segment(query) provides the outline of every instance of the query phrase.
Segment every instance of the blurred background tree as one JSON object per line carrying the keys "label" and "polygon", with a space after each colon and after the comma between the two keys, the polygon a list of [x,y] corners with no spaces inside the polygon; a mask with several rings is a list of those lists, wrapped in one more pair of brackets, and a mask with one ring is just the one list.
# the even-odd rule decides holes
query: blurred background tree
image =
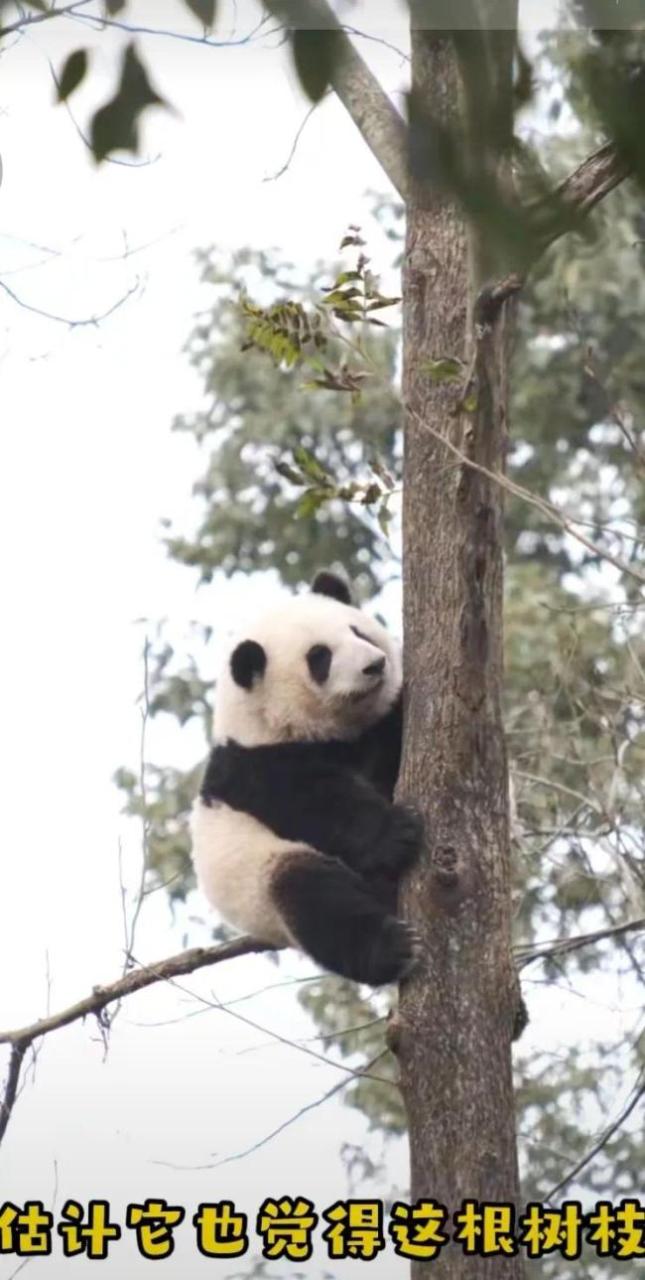
{"label": "blurred background tree", "polygon": [[[633,580],[576,542],[535,507],[513,497],[507,506],[506,719],[515,795],[516,939],[525,962],[545,939],[611,930],[645,915],[645,861],[643,845],[645,801],[645,652],[642,605]],[[275,468],[301,446],[308,448],[339,482],[365,482],[374,459],[400,483],[401,437],[397,383],[398,335],[393,326],[369,331],[370,354],[391,388],[365,390],[360,398],[323,391],[302,393],[300,380],[256,350],[245,351],[241,292],[263,302],[282,295],[310,303],[333,278],[338,264],[319,264],[304,283],[279,253],[243,249],[227,262],[212,247],[199,254],[201,277],[213,287],[213,306],[197,319],[186,350],[204,383],[204,407],[174,424],[194,436],[203,463],[194,488],[196,515],[193,531],[167,530],[168,553],[208,584],[215,575],[273,570],[290,589],[305,585],[321,565],[341,565],[365,601],[398,575],[396,521],[388,538],[367,506],[333,501],[307,518],[295,518],[302,494]],[[521,297],[512,386],[510,478],[587,523],[593,543],[629,563],[642,563],[645,459],[643,439],[645,318],[644,225],[640,187],[627,181],[595,212],[589,235],[560,239],[545,253]],[[565,1193],[613,1197],[641,1193],[645,1146],[632,1106],[645,1085],[642,933],[611,933],[586,946],[531,959],[526,976],[537,983],[564,984],[587,999],[598,989],[624,1010],[619,1039],[609,1040],[599,1005],[597,1036],[554,1057],[550,1050],[517,1055],[519,1122],[525,1199],[542,1199],[581,1165]],[[539,105],[525,128],[536,156],[564,174],[599,141],[585,70],[591,35],[566,33],[546,40],[532,70]],[[129,769],[118,773],[129,811],[148,817],[149,872],[178,900],[193,886],[186,819],[202,765],[187,772],[162,764],[146,765],[145,784]],[[304,985],[300,997],[323,1035],[345,1056],[361,1049],[369,1058],[382,1047],[388,999],[328,976]],[[194,655],[178,654],[161,633],[152,653],[148,708],[203,727],[205,756],[210,730],[211,690]],[[385,1136],[403,1133],[404,1115],[397,1092],[372,1080],[360,1080],[344,1096]],[[403,209],[381,198],[374,211],[398,250]],[[529,127],[545,118],[561,125],[545,139]],[[564,1275],[562,1259],[538,1264],[545,1275]],[[348,1164],[367,1162],[366,1157],[347,1152]],[[606,1126],[600,1150],[584,1163]],[[525,980],[525,997],[531,1006],[531,982]]]}

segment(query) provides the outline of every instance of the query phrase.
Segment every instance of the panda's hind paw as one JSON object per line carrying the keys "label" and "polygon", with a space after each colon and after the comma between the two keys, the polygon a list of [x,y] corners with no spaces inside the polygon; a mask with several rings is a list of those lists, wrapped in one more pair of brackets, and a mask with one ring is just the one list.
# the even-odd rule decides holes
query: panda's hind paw
{"label": "panda's hind paw", "polygon": [[384,922],[378,945],[378,957],[373,957],[373,973],[369,980],[374,986],[406,980],[418,965],[422,950],[420,936],[413,927],[395,917],[389,917]]}

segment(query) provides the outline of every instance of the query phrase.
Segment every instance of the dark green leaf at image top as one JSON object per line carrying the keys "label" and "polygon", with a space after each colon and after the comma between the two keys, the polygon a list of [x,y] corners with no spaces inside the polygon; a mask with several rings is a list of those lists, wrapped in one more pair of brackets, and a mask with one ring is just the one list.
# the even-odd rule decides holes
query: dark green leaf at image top
{"label": "dark green leaf at image top", "polygon": [[216,12],[216,0],[185,0],[185,4],[206,28],[211,28],[214,24]]}
{"label": "dark green leaf at image top", "polygon": [[332,30],[317,30],[295,30],[292,35],[293,56],[297,72],[301,83],[309,98],[315,103],[319,101],[329,87],[339,47],[336,32]]}
{"label": "dark green leaf at image top", "polygon": [[152,86],[146,69],[139,58],[134,44],[129,44],[123,58],[120,81],[116,94],[94,115],[91,126],[91,146],[95,158],[100,161],[114,150],[121,149],[137,152],[139,141],[139,117],[145,108],[152,105],[166,105],[163,99]]}

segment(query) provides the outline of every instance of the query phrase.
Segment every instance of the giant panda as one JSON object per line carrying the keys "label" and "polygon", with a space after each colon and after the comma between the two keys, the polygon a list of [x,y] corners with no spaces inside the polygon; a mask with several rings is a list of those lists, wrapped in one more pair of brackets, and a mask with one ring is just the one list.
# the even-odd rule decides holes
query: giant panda
{"label": "giant panda", "polygon": [[402,716],[402,670],[400,646],[382,625],[354,606],[348,585],[333,572],[318,572],[309,594],[297,596],[262,616],[230,648],[217,682],[212,750],[192,819],[193,859],[200,885],[209,901],[230,923],[268,945],[297,947],[328,971],[375,986],[403,979],[416,961],[416,934],[395,915],[397,881],[418,855],[422,836],[419,817],[391,800],[400,760]]}

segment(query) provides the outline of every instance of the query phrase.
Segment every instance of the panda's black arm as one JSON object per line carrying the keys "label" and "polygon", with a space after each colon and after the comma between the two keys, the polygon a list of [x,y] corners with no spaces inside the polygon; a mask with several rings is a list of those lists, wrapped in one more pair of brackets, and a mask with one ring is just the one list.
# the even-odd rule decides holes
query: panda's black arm
{"label": "panda's black arm", "polygon": [[246,748],[230,741],[212,751],[200,793],[206,804],[219,800],[252,816],[284,839],[300,842],[339,859],[357,871],[397,874],[416,857],[420,839],[419,825],[414,815],[388,802],[367,779],[354,771],[353,744],[301,742]]}
{"label": "panda's black arm", "polygon": [[381,794],[391,800],[394,792],[400,767],[403,727],[403,693],[401,692],[387,715],[374,726],[366,731],[351,746],[354,768],[371,782]]}

